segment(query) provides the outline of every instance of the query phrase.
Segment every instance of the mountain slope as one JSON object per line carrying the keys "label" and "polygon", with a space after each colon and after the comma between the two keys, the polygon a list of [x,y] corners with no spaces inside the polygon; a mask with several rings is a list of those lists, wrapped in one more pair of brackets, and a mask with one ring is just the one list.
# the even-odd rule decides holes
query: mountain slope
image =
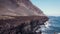
{"label": "mountain slope", "polygon": [[40,25],[44,25],[44,24],[48,19],[47,15],[46,17],[45,15],[40,9],[35,6],[28,0],[0,0],[0,34],[37,34],[36,29],[37,31],[40,27]]}

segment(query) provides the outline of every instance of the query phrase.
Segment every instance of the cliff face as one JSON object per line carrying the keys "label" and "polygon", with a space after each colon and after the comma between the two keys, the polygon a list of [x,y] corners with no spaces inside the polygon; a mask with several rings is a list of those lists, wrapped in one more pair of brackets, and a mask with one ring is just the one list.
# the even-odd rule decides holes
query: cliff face
{"label": "cliff face", "polygon": [[36,31],[39,27],[40,29],[40,25],[42,25],[48,20],[47,16],[45,16],[41,10],[35,6],[28,0],[0,0],[0,34],[37,34]]}

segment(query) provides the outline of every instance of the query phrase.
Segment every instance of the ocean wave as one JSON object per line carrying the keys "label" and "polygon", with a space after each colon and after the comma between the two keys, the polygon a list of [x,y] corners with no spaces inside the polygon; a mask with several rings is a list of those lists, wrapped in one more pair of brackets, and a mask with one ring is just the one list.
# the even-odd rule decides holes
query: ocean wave
{"label": "ocean wave", "polygon": [[46,22],[45,25],[41,26],[41,30],[43,33],[41,34],[50,34],[48,33],[53,34],[54,34],[55,31],[57,34],[60,34],[60,16],[58,17],[53,16],[49,16],[49,21]]}

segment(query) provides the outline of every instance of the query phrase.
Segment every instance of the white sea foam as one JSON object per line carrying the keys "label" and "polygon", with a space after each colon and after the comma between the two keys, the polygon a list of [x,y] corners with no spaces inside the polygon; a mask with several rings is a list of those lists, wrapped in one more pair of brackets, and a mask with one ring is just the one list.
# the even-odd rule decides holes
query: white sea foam
{"label": "white sea foam", "polygon": [[45,24],[45,27],[48,28],[50,28],[48,27],[52,25],[50,24],[48,20]]}
{"label": "white sea foam", "polygon": [[60,34],[59,32],[58,34]]}

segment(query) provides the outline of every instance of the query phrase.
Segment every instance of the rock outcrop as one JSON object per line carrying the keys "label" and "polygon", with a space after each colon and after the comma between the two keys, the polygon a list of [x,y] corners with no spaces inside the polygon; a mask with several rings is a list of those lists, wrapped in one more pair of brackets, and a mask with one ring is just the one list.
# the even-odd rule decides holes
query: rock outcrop
{"label": "rock outcrop", "polygon": [[0,0],[0,34],[37,34],[36,31],[39,27],[40,29],[40,25],[42,25],[48,20],[47,16],[45,16],[41,10],[35,6],[28,0]]}

